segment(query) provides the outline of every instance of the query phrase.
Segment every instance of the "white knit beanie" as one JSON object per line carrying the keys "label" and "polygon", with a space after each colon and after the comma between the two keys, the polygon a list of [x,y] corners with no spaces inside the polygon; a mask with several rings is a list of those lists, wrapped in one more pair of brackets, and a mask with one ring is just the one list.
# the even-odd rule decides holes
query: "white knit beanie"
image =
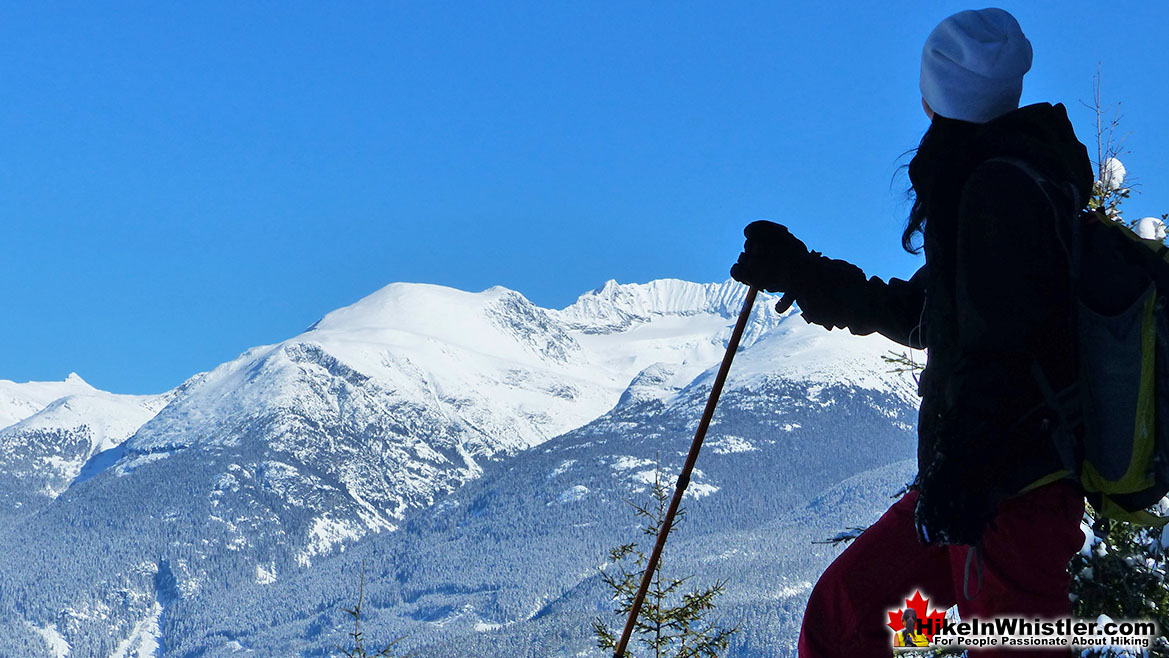
{"label": "white knit beanie", "polygon": [[1001,8],[963,11],[946,18],[930,34],[923,48],[920,81],[921,94],[932,110],[943,117],[978,123],[984,123],[1017,108],[1021,94],[1023,76],[1031,68],[1032,48],[1014,17]]}

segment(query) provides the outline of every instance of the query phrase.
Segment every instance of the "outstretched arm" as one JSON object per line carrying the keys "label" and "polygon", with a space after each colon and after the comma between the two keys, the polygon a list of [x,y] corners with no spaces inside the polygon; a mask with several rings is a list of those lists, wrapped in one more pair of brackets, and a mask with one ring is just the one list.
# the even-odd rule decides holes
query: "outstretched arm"
{"label": "outstretched arm", "polygon": [[815,254],[808,269],[808,280],[801,291],[797,291],[796,296],[805,321],[830,328],[846,328],[855,335],[866,335],[876,332],[905,346],[921,349],[925,347],[921,323],[924,311],[926,268],[920,268],[909,281],[893,278],[886,282],[875,276],[867,278],[859,267],[845,261],[831,259]]}
{"label": "outstretched arm", "polygon": [[920,270],[908,281],[893,278],[887,283],[876,277],[867,278],[861,269],[845,261],[829,259],[816,252],[811,252],[782,225],[766,221],[756,221],[746,227],[744,249],[730,275],[737,280],[769,291],[790,293],[795,296],[806,321],[830,328],[847,328],[854,334],[865,335],[877,332],[904,345],[917,348],[925,347],[920,325],[925,297],[925,270]]}

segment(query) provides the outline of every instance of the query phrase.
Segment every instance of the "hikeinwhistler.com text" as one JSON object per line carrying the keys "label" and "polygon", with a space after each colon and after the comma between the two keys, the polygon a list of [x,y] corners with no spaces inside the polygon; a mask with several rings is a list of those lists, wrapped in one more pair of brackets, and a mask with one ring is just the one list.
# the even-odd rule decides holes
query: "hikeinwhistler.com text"
{"label": "hikeinwhistler.com text", "polygon": [[999,617],[988,619],[974,618],[962,621],[949,619],[919,623],[922,629],[933,634],[931,645],[937,647],[973,648],[996,647],[1057,647],[1086,648],[1095,647],[1148,648],[1159,634],[1157,624],[1152,620],[1093,621],[1069,618],[1047,619],[1027,619],[1016,617]]}

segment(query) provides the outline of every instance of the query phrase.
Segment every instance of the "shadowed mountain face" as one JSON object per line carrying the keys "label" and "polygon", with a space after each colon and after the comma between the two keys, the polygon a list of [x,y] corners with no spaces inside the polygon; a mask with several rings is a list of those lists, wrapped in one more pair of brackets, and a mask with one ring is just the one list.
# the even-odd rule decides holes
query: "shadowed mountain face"
{"label": "shadowed mountain face", "polygon": [[[607,605],[595,574],[609,546],[629,542],[634,521],[622,499],[643,494],[655,466],[677,473],[745,291],[738,285],[661,281],[639,286],[608,284],[561,311],[540,310],[517,293],[498,288],[474,294],[431,286],[395,284],[325,318],[289,342],[254,349],[171,392],[128,439],[86,454],[71,480],[0,536],[0,552],[14,556],[0,567],[0,635],[29,655],[51,655],[58,638],[77,655],[103,655],[157,645],[163,655],[222,655],[248,648],[262,655],[326,655],[335,647],[361,558],[367,560],[369,628],[443,654],[553,655],[556,641],[573,654],[589,644],[582,630]],[[790,618],[799,602],[830,552],[806,541],[864,521],[890,502],[873,491],[892,493],[911,472],[913,399],[910,381],[888,372],[880,357],[892,344],[809,327],[796,314],[781,318],[760,300],[690,490],[688,518],[677,536],[678,565],[689,573],[729,573],[748,566],[757,574],[726,595],[729,609],[760,620],[767,639],[790,641]],[[37,462],[71,440],[25,442],[19,460]],[[532,642],[533,632],[554,643]]]}

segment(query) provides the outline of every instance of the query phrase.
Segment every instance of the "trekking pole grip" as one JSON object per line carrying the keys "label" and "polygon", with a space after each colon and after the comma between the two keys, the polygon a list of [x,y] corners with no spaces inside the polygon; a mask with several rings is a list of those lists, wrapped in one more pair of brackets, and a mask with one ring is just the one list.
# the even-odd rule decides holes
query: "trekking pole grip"
{"label": "trekking pole grip", "polygon": [[614,658],[624,658],[624,654],[668,536],[688,483],[731,365],[752,310],[758,291],[757,287],[751,286],[748,291],[715,380],[685,463],[678,478],[674,494],[657,535],[657,540],[649,559],[620,640],[614,654]]}

